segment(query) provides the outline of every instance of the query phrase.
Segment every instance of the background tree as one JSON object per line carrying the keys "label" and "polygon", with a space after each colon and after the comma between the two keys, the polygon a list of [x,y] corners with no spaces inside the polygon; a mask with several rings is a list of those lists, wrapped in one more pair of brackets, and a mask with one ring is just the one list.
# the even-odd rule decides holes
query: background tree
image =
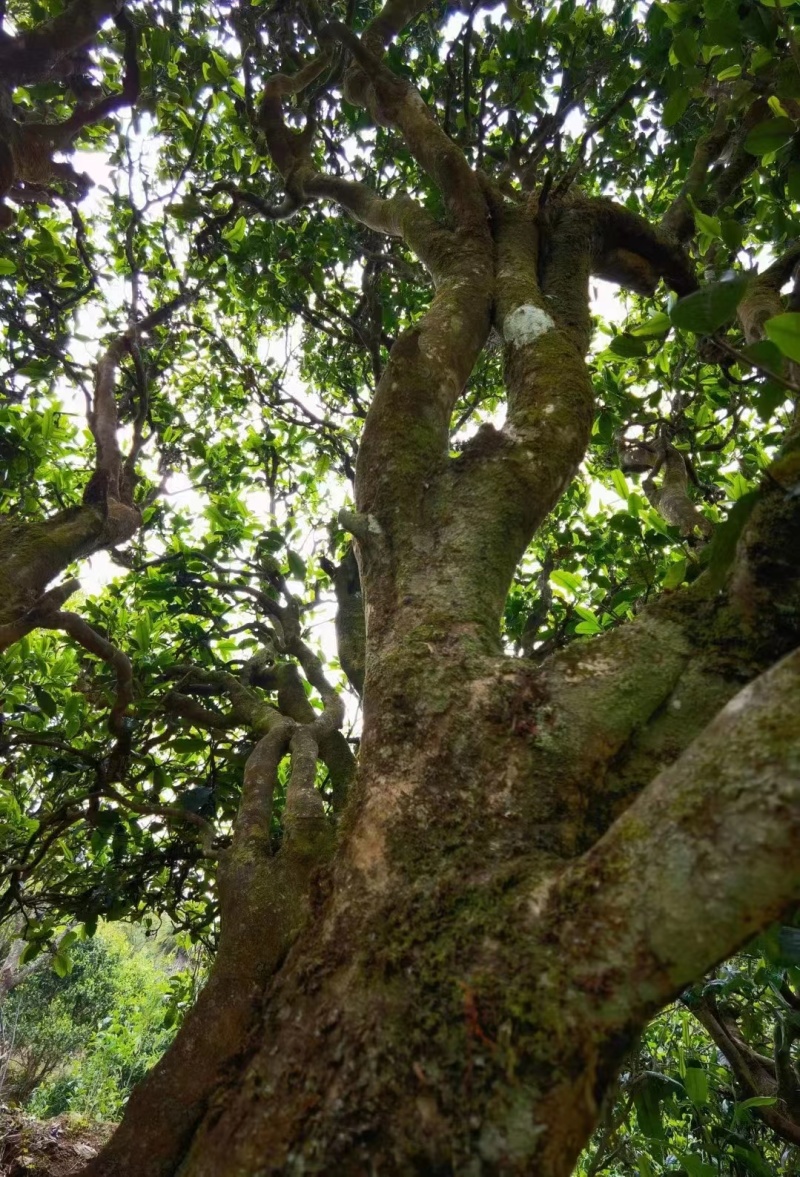
{"label": "background tree", "polygon": [[[154,909],[217,948],[210,979],[168,1053],[132,1096],[124,1122],[90,1173],[399,1172],[570,1173],[627,1053],[651,1015],[796,901],[798,890],[799,549],[798,316],[791,288],[800,60],[791,7],[714,0],[633,10],[616,3],[457,8],[420,2],[195,6],[52,1],[52,8],[7,6],[7,139],[80,146],[107,153],[90,224],[59,169],[30,203],[18,162],[5,196],[20,209],[3,237],[7,474],[1,570],[6,679],[4,911],[23,919],[33,953],[68,919],[137,918]],[[74,561],[106,548],[121,570],[108,590],[67,611]],[[590,290],[602,278],[631,291],[626,329],[591,321]],[[73,126],[83,100],[58,63],[77,50],[95,94],[73,136],[13,128]],[[336,597],[339,665],[318,633]],[[363,700],[362,736],[347,738],[349,689]],[[84,388],[88,429],[81,433],[75,392]],[[117,118],[121,96],[137,105],[132,121]]]}
{"label": "background tree", "polygon": [[33,967],[47,958],[42,953],[27,967],[32,970],[12,991],[1,1012],[4,1105],[23,1105],[44,1118],[70,1112],[101,1121],[117,1119],[131,1088],[163,1052],[172,1036],[174,1001],[191,981],[173,944],[148,938],[143,930],[107,925],[94,938],[61,941],[54,968]]}

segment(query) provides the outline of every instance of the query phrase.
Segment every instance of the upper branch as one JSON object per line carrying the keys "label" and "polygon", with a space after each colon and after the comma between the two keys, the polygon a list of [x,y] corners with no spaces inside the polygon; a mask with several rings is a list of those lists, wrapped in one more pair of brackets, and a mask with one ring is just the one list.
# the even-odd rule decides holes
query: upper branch
{"label": "upper branch", "polygon": [[356,68],[351,69],[346,80],[345,92],[348,100],[366,107],[379,124],[395,126],[401,133],[411,154],[436,184],[458,228],[488,236],[488,211],[481,184],[460,148],[447,136],[418,92],[410,83],[399,77],[346,26],[337,22],[331,22],[319,28],[318,35],[321,41],[331,40],[342,45],[350,54]]}
{"label": "upper branch", "polygon": [[773,263],[751,282],[737,309],[737,314],[748,344],[764,338],[764,324],[766,320],[783,312],[785,308],[780,292],[784,284],[800,270],[800,242],[795,242]]}
{"label": "upper branch", "polygon": [[376,56],[380,56],[392,40],[419,15],[431,6],[431,0],[387,0],[382,9],[367,26],[362,35],[362,42],[367,49]]}
{"label": "upper branch", "polygon": [[[126,330],[111,343],[96,365],[93,402],[88,417],[88,424],[95,442],[95,470],[84,492],[84,503],[102,502],[123,521],[126,516],[136,514],[129,521],[131,533],[137,529],[140,521],[133,499],[134,482],[133,465],[143,442],[141,434],[141,421],[137,420],[133,446],[125,464],[118,440],[119,425],[115,387],[118,367],[126,352],[133,354],[139,336],[166,322],[174,310],[186,303],[187,296],[179,295]],[[140,397],[145,398],[145,389],[140,389]],[[128,537],[123,534],[119,534],[118,541]]]}
{"label": "upper branch", "polygon": [[430,269],[435,267],[432,243],[438,229],[435,220],[410,197],[401,195],[385,200],[365,184],[322,173],[313,164],[311,151],[315,124],[311,117],[300,132],[287,127],[283,111],[283,98],[300,92],[323,72],[329,62],[327,56],[322,54],[293,75],[277,74],[267,81],[258,114],[257,125],[263,133],[269,152],[287,190],[286,202],[274,210],[260,209],[273,219],[286,217],[313,199],[329,199],[347,211],[357,220],[373,230],[404,239]]}
{"label": "upper branch", "polygon": [[45,78],[60,61],[92,40],[105,20],[119,14],[124,0],[74,0],[63,12],[14,38],[6,37],[0,43],[0,70],[9,84],[16,85]]}

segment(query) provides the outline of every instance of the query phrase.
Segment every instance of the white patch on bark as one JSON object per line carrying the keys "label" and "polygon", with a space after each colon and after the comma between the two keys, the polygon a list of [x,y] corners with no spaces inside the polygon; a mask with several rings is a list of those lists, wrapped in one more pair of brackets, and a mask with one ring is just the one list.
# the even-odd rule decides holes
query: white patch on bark
{"label": "white patch on bark", "polygon": [[749,684],[730,700],[724,709],[723,713],[728,715],[737,714],[749,706],[751,702],[751,698],[753,693],[753,684]]}
{"label": "white patch on bark", "polygon": [[506,342],[513,347],[525,346],[536,340],[541,335],[551,330],[555,325],[551,316],[544,310],[529,304],[525,304],[518,307],[506,316],[503,323],[503,335]]}
{"label": "white patch on bark", "polygon": [[[547,878],[537,885],[528,897],[527,904],[528,911],[530,915],[534,920],[538,920],[546,909],[550,893],[554,886],[556,880],[555,875]],[[540,983],[543,978],[539,977]]]}

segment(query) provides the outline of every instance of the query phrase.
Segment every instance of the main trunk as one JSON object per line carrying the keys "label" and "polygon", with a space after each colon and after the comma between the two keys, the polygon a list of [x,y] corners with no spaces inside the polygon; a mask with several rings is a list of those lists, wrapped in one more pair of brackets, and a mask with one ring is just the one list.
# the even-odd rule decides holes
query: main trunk
{"label": "main trunk", "polygon": [[526,669],[446,642],[398,646],[393,671],[384,673],[368,708],[359,781],[336,870],[318,881],[316,910],[260,1005],[257,1025],[189,1147],[181,1173],[196,1175],[323,1172],[568,1174],[594,1123],[603,1086],[626,1043],[624,1035],[602,1044],[592,1023],[591,979],[574,980],[582,946],[560,944],[550,916],[541,928],[526,896],[549,887],[575,822],[578,793],[532,797],[526,787],[538,697]]}
{"label": "main trunk", "polygon": [[[359,788],[364,798],[379,777],[381,803],[346,832],[348,854],[320,891],[320,906],[266,996],[261,1026],[230,1085],[195,1137],[183,1172],[194,1175],[261,1173],[513,1173],[568,1174],[594,1123],[604,1080],[626,1042],[620,1038],[600,1063],[596,1036],[588,1030],[580,992],[567,987],[571,959],[553,948],[551,923],[538,934],[525,893],[546,886],[560,861],[546,846],[531,856],[531,845],[542,838],[533,805],[522,822],[512,817],[519,801],[513,753],[499,771],[498,751],[516,725],[511,701],[489,662],[475,679],[456,656],[447,667],[421,667],[417,678],[396,683],[396,700],[372,718]],[[551,832],[555,843],[568,819],[568,802]],[[426,677],[429,712],[418,690]]]}
{"label": "main trunk", "polygon": [[[579,847],[590,784],[569,768],[570,726],[554,707],[555,692],[539,668],[492,653],[492,632],[468,624],[459,605],[456,616],[414,626],[401,609],[368,673],[364,733],[358,781],[349,802],[335,865],[317,877],[309,922],[271,982],[250,973],[262,933],[252,926],[250,959],[234,965],[222,951],[214,977],[177,1044],[177,1069],[164,1071],[161,1086],[135,1094],[119,1138],[91,1172],[220,1176],[264,1173],[532,1173],[550,1177],[569,1174],[595,1123],[602,1094],[637,1025],[598,1009],[605,996],[603,969],[586,969],[586,944],[563,933],[573,912],[540,903]],[[204,1083],[203,1062],[221,1027],[227,1036],[212,1098],[196,1127],[184,1110]],[[167,1149],[183,1157],[179,1167],[163,1157],[170,1130],[177,1134]],[[567,678],[592,675],[575,660]],[[442,601],[434,584],[428,599]]]}

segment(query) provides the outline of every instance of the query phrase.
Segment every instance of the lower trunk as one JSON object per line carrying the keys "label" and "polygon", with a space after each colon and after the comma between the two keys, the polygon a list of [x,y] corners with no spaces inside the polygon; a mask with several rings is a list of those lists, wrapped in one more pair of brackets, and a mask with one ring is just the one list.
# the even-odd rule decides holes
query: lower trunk
{"label": "lower trunk", "polygon": [[[601,1103],[630,1044],[657,1008],[782,911],[799,886],[796,721],[800,689],[800,656],[794,654],[761,673],[797,636],[786,619],[797,616],[793,499],[775,491],[753,512],[731,596],[666,598],[629,624],[560,652],[540,666],[500,655],[489,627],[474,624],[465,592],[447,594],[444,579],[389,603],[370,636],[358,778],[347,799],[333,861],[309,880],[306,924],[265,952],[288,888],[278,876],[260,894],[241,882],[230,891],[235,960],[222,939],[212,982],[171,1050],[135,1094],[119,1132],[88,1172],[97,1177],[131,1173],[139,1177],[245,1177],[269,1173],[508,1174],[567,1177],[596,1123]],[[780,538],[778,561],[759,537],[759,518]],[[772,609],[756,608],[769,585]],[[413,614],[423,601],[429,619]]]}
{"label": "lower trunk", "polygon": [[[480,668],[459,659],[396,676],[379,703],[368,703],[359,776],[334,868],[318,877],[310,920],[253,1012],[250,1030],[229,1040],[192,1132],[183,1113],[173,1120],[172,1156],[165,1162],[168,1085],[146,1080],[109,1150],[89,1170],[96,1177],[125,1172],[151,1177],[177,1172],[195,1177],[275,1173],[522,1173],[553,1177],[569,1174],[597,1119],[600,1100],[636,1027],[601,1025],[592,998],[592,976],[581,975],[582,945],[564,945],[551,911],[540,924],[530,896],[546,892],[565,864],[564,846],[573,844],[582,794],[561,780],[532,793],[530,783],[533,691],[522,665],[480,656]],[[214,991],[172,1048],[173,1101],[195,1097],[217,1018],[222,1016],[215,978],[208,987]],[[263,934],[254,920],[252,935],[254,955]]]}

